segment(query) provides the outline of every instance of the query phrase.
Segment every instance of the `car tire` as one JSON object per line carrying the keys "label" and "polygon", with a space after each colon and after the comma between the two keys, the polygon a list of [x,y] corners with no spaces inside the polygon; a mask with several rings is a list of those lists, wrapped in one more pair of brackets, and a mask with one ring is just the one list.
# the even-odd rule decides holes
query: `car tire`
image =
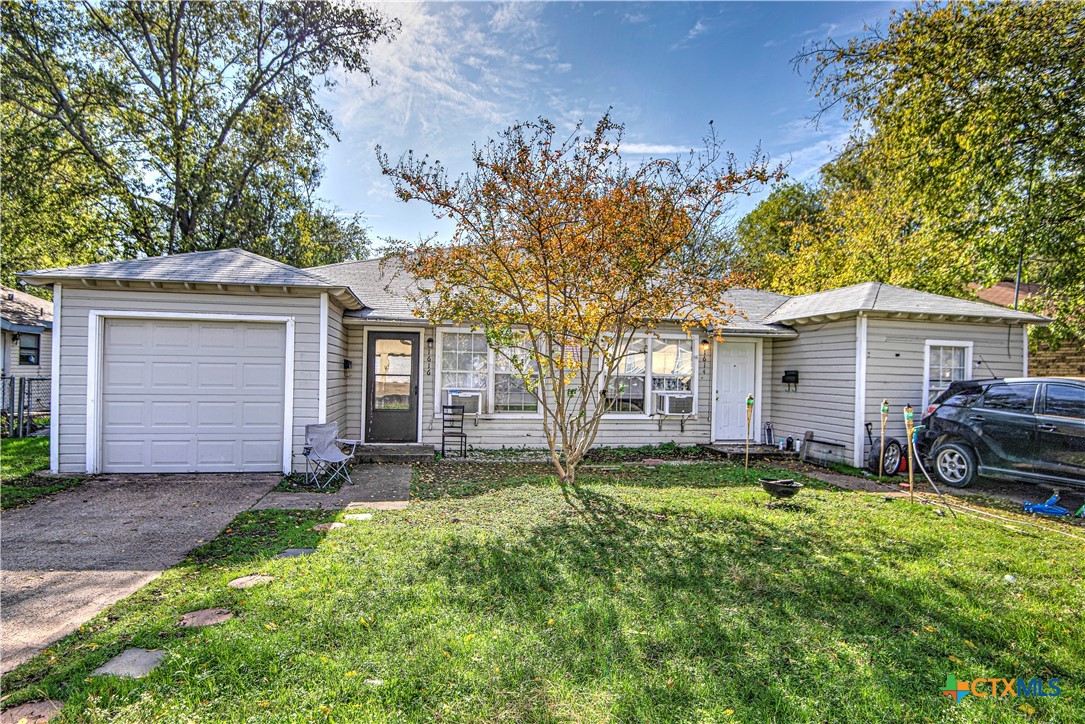
{"label": "car tire", "polygon": [[903,445],[896,438],[890,438],[885,441],[884,468],[879,474],[879,466],[883,464],[882,452],[876,444],[871,448],[868,458],[868,469],[876,474],[887,476],[894,475],[901,470],[904,453]]}
{"label": "car tire", "polygon": [[938,445],[931,455],[933,469],[939,480],[950,487],[959,488],[965,488],[971,485],[977,478],[977,469],[976,456],[968,446],[957,442],[949,442]]}

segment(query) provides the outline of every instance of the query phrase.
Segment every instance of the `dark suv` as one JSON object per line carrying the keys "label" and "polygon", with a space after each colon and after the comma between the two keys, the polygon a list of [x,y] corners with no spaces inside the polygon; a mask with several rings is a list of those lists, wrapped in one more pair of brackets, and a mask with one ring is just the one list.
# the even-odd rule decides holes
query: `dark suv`
{"label": "dark suv", "polygon": [[979,475],[1031,482],[1085,484],[1085,378],[1019,378],[956,382],[932,401],[921,422],[925,427],[918,439],[919,452],[939,480],[952,487],[967,488]]}

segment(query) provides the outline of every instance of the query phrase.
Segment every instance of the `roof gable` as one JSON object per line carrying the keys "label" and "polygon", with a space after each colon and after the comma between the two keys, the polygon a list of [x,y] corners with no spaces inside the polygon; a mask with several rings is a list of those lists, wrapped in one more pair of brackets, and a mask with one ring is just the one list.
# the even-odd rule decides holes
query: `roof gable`
{"label": "roof gable", "polygon": [[992,304],[934,294],[878,282],[867,282],[861,284],[790,298],[766,316],[765,321],[771,323],[796,323],[817,318],[851,315],[860,312],[927,317],[938,317],[998,321],[1014,323],[1046,324],[1047,318],[1037,315],[1003,308]]}

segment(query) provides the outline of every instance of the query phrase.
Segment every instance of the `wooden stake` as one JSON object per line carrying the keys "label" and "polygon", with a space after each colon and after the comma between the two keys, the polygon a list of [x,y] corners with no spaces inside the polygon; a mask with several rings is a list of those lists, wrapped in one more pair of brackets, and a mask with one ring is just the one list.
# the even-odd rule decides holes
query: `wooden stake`
{"label": "wooden stake", "polygon": [[881,447],[879,459],[878,479],[880,483],[883,475],[884,467],[885,437],[885,429],[889,415],[889,403],[888,399],[883,399],[881,406]]}
{"label": "wooden stake", "polygon": [[752,394],[747,396],[746,405],[746,437],[745,460],[745,472],[746,476],[748,478],[750,434],[751,428],[752,412],[754,404],[754,399]]}
{"label": "wooden stake", "polygon": [[913,450],[911,440],[913,430],[914,412],[913,408],[908,404],[904,409],[904,415],[906,431],[907,436],[906,440],[908,455],[908,486],[910,494],[910,498],[914,503],[914,467]]}

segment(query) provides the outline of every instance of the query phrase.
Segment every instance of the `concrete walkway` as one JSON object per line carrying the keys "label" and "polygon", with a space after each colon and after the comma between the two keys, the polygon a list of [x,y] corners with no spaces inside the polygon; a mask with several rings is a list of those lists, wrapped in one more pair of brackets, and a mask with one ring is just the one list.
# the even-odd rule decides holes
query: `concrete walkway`
{"label": "concrete walkway", "polygon": [[271,492],[253,506],[254,510],[273,509],[340,510],[346,508],[400,509],[408,506],[412,471],[408,465],[392,464],[356,465],[350,472],[354,485],[344,484],[336,493],[280,492]]}
{"label": "concrete walkway", "polygon": [[192,548],[215,537],[238,514],[259,501],[282,479],[280,474],[255,475],[170,475],[104,476],[88,480],[78,486],[22,508],[2,512],[0,531],[2,555],[0,578],[0,671],[9,671],[51,643],[74,630],[113,603],[129,595],[183,559]]}

